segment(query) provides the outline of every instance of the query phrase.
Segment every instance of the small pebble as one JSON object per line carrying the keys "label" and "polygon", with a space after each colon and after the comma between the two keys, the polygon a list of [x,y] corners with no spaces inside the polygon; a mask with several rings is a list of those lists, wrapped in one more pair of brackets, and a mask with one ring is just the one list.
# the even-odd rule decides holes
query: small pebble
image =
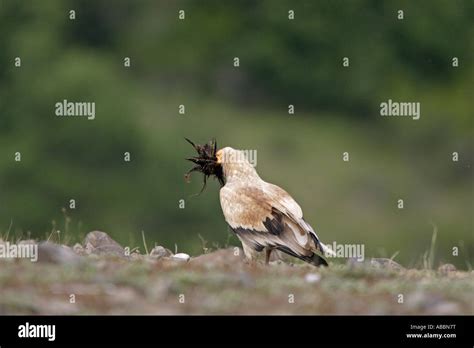
{"label": "small pebble", "polygon": [[173,255],[171,251],[167,249],[162,246],[156,246],[151,250],[150,255],[150,257],[154,258],[159,259],[163,257],[169,257]]}
{"label": "small pebble", "polygon": [[444,275],[447,275],[453,272],[455,272],[457,271],[456,267],[452,264],[443,264],[438,268],[438,272]]}
{"label": "small pebble", "polygon": [[174,255],[173,254],[172,259],[183,261],[187,261],[185,262],[189,261],[190,257],[188,254],[183,253],[179,253]]}
{"label": "small pebble", "polygon": [[319,281],[321,278],[321,276],[319,274],[315,273],[309,273],[305,275],[305,280],[306,282],[311,284],[319,282]]}

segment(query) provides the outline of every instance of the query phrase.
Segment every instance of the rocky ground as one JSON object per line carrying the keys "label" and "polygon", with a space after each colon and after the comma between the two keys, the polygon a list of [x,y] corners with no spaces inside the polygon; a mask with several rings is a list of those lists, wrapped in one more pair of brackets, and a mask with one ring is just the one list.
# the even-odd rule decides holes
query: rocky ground
{"label": "rocky ground", "polygon": [[268,267],[260,263],[250,265],[244,261],[241,248],[222,249],[194,257],[183,254],[175,254],[161,246],[154,247],[147,256],[136,252],[130,253],[104,233],[96,231],[88,234],[83,242],[72,247],[46,242],[40,243],[38,261],[0,258],[0,314],[474,314],[474,272],[458,271],[451,265],[443,265],[436,270],[406,269],[389,259],[372,259],[362,263],[350,261],[345,264],[332,264],[327,268],[318,269],[310,265],[274,261]]}

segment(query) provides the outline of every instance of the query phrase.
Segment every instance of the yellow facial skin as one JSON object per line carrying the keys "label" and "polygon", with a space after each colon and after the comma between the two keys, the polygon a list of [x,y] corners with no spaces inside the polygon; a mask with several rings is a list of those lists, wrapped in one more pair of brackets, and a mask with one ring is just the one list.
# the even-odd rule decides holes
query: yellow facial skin
{"label": "yellow facial skin", "polygon": [[218,164],[222,164],[222,158],[223,154],[222,150],[218,150],[220,151],[217,151],[216,155],[217,161]]}

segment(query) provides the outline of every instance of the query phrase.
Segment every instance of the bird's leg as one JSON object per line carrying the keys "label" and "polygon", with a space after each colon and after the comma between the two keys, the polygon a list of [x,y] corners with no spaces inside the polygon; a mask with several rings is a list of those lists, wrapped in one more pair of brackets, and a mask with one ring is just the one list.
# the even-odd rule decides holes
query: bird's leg
{"label": "bird's leg", "polygon": [[265,256],[265,264],[268,265],[270,260],[270,257],[272,250],[271,248],[266,248],[265,251],[266,255]]}
{"label": "bird's leg", "polygon": [[253,267],[257,266],[256,265],[256,251],[250,246],[247,243],[243,242],[242,243],[242,247],[244,252],[245,258],[244,262],[250,266]]}

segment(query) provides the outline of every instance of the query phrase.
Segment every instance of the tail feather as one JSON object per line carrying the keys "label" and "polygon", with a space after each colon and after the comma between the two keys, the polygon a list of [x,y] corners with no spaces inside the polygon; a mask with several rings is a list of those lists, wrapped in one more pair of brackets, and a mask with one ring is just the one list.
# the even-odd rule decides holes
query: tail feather
{"label": "tail feather", "polygon": [[311,259],[310,263],[316,266],[328,266],[328,264],[326,260],[322,257],[315,253]]}
{"label": "tail feather", "polygon": [[329,247],[320,242],[319,243],[321,248],[324,255],[331,257],[336,257],[336,253]]}
{"label": "tail feather", "polygon": [[277,249],[301,260],[316,266],[328,266],[328,264],[326,260],[322,257],[316,253],[313,253],[313,254],[309,256],[298,254],[289,248],[281,245],[276,248]]}
{"label": "tail feather", "polygon": [[329,247],[324,244],[317,238],[315,234],[310,234],[317,248],[323,255],[324,256],[335,257],[336,255],[336,253]]}

